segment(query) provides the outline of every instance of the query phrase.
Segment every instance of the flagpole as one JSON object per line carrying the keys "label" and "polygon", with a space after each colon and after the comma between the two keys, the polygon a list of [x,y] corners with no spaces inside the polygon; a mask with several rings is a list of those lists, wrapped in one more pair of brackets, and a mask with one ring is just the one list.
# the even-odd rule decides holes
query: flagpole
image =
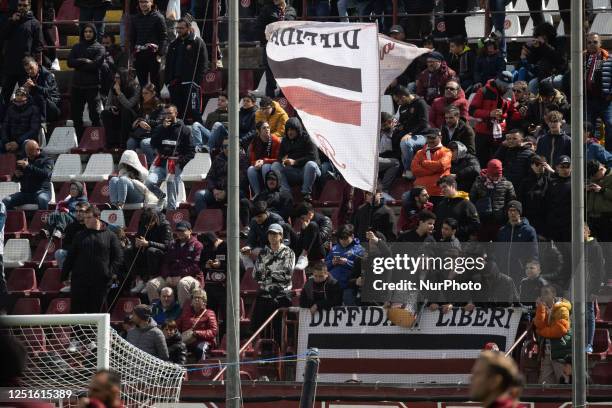
{"label": "flagpole", "polygon": [[229,119],[228,211],[227,226],[228,261],[227,276],[227,300],[226,304],[227,328],[227,350],[228,358],[226,390],[226,408],[241,408],[241,383],[239,373],[239,347],[240,327],[239,308],[240,302],[239,285],[239,149],[239,61],[238,0],[230,0],[229,5],[229,32],[228,95],[229,103],[228,107]]}
{"label": "flagpole", "polygon": [[[373,184],[373,196],[377,195],[376,194],[378,181],[379,167],[379,151],[380,137],[381,119],[380,121],[381,104],[380,67],[381,60],[379,56],[377,59],[378,68],[377,66],[378,76],[376,81],[377,85],[377,110],[378,114],[377,119],[377,127],[374,156],[375,154],[375,160]],[[376,49],[379,50],[380,48],[380,43],[378,27],[378,23],[376,23]],[[377,52],[377,55],[380,55],[380,52]]]}
{"label": "flagpole", "polygon": [[585,278],[584,217],[584,176],[583,119],[583,69],[582,65],[583,57],[583,17],[582,0],[572,0],[571,5],[571,120],[571,132],[573,141],[571,145],[572,164],[571,179],[571,222],[572,230],[571,234],[572,296],[573,307],[572,314],[573,345],[572,349],[573,363],[572,400],[574,408],[581,408],[586,406],[586,371],[585,332]]}

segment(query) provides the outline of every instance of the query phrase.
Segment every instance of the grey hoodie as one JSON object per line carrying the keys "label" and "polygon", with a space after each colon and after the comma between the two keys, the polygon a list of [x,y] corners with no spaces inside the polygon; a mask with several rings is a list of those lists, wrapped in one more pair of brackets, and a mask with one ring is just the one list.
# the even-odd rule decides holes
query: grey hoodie
{"label": "grey hoodie", "polygon": [[150,317],[146,326],[142,328],[136,327],[130,330],[127,335],[127,341],[131,344],[143,351],[165,361],[169,360],[169,355],[165,338],[162,331],[157,327],[157,323]]}

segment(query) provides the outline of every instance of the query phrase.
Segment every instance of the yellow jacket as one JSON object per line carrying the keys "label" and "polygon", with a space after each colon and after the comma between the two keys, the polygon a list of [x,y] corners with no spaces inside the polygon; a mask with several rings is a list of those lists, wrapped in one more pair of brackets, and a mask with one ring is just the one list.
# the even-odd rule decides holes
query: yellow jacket
{"label": "yellow jacket", "polygon": [[288,119],[288,115],[280,105],[277,101],[272,101],[273,107],[274,108],[270,116],[264,114],[262,110],[258,110],[255,115],[255,123],[266,121],[270,126],[271,134],[275,135],[278,137],[283,137],[285,132],[285,124]]}

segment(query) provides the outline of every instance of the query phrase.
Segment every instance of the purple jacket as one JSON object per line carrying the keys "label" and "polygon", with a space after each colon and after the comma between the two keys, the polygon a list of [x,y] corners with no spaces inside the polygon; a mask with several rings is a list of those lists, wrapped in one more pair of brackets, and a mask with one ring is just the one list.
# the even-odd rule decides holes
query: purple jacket
{"label": "purple jacket", "polygon": [[183,245],[178,241],[176,240],[172,242],[167,251],[161,273],[162,277],[178,276],[183,277],[190,276],[194,277],[201,272],[199,265],[201,252],[204,246],[192,235],[189,241]]}

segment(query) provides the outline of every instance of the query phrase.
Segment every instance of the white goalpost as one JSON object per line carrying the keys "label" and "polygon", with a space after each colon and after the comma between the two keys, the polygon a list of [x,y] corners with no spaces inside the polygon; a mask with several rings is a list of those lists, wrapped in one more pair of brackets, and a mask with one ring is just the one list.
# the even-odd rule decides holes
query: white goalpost
{"label": "white goalpost", "polygon": [[118,334],[110,325],[110,318],[108,314],[81,314],[77,315],[35,315],[5,316],[0,318],[0,331],[2,335],[12,335],[23,344],[27,351],[27,360],[26,367],[19,380],[24,388],[36,390],[50,390],[67,391],[53,394],[71,397],[54,401],[64,406],[71,406],[75,404],[78,396],[86,393],[89,382],[98,369],[110,369],[120,373],[122,399],[127,407],[153,407],[157,404],[178,402],[185,369],[178,365],[163,361],[131,345]]}

